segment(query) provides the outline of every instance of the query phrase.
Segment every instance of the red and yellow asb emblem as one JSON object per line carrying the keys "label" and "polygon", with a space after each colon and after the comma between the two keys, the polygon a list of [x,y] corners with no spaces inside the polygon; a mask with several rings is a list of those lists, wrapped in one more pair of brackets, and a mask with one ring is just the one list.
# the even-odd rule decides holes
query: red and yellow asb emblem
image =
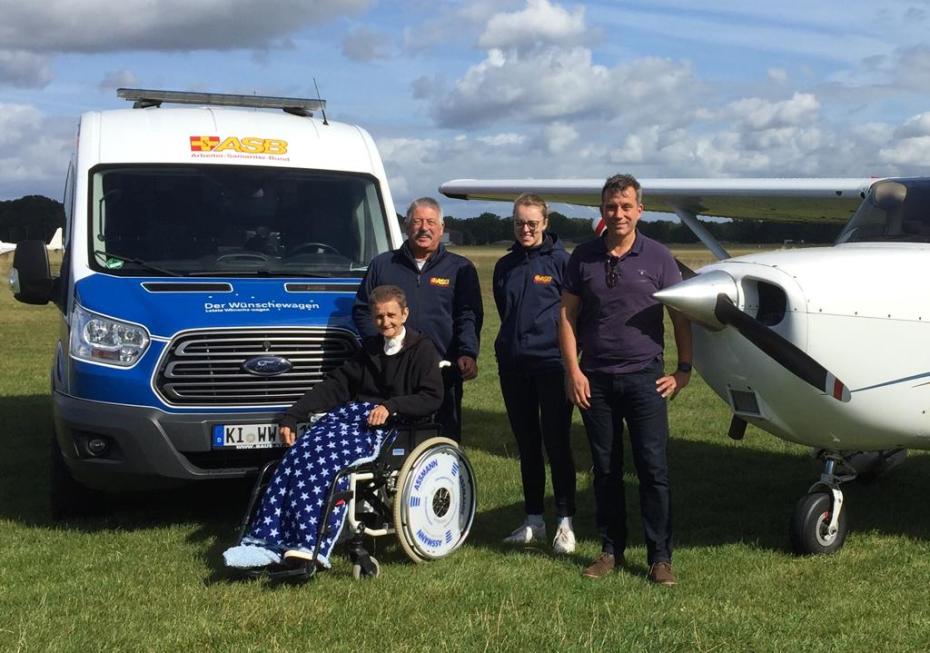
{"label": "red and yellow asb emblem", "polygon": [[534,284],[541,285],[549,285],[552,283],[553,279],[552,275],[548,275],[536,274],[533,279]]}
{"label": "red and yellow asb emblem", "polygon": [[211,151],[216,148],[220,141],[219,136],[190,136],[190,147],[191,151],[199,152],[202,151]]}
{"label": "red and yellow asb emblem", "polygon": [[228,151],[243,154],[285,155],[288,150],[288,142],[283,140],[248,136],[242,137],[230,136],[223,138],[218,136],[192,135],[190,139],[190,151],[195,152],[210,152],[219,153]]}
{"label": "red and yellow asb emblem", "polygon": [[450,284],[450,278],[435,277],[431,277],[429,281],[430,285],[442,287],[448,287]]}

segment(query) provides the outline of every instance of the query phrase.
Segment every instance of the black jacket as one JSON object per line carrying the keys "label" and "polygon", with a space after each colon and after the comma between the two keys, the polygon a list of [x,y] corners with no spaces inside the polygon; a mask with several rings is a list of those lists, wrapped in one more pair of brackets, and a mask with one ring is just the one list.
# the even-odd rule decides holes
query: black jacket
{"label": "black jacket", "polygon": [[443,383],[439,366],[439,357],[430,340],[408,328],[400,351],[390,357],[384,353],[384,338],[379,335],[365,338],[359,351],[339,367],[331,371],[324,380],[315,386],[286,411],[278,424],[295,429],[297,423],[306,421],[311,414],[328,411],[350,401],[367,401],[384,405],[392,415],[397,414],[406,417],[425,417],[437,411],[443,399]]}
{"label": "black jacket", "polygon": [[518,371],[528,373],[563,369],[558,339],[558,327],[563,277],[569,257],[557,235],[546,231],[542,244],[535,248],[525,248],[516,242],[495,266],[493,277],[493,295],[502,322],[495,343],[495,350],[500,370],[506,372]]}
{"label": "black jacket", "polygon": [[432,341],[442,358],[452,361],[463,355],[478,358],[481,327],[483,320],[483,308],[477,272],[473,264],[465,257],[449,252],[441,245],[425,264],[422,271],[418,270],[413,256],[406,241],[400,248],[377,256],[370,263],[365,278],[359,287],[353,308],[353,319],[356,327],[363,336],[373,335],[376,331],[371,319],[368,296],[375,287],[388,284],[400,287],[406,293],[410,315],[407,325],[426,336]]}

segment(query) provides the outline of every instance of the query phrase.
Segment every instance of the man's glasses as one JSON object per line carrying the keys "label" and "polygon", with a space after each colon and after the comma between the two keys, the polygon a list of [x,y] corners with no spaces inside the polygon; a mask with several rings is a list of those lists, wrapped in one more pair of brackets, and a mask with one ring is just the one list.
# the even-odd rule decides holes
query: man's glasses
{"label": "man's glasses", "polygon": [[514,226],[517,231],[522,231],[524,228],[534,233],[541,227],[543,221],[524,221],[514,220]]}
{"label": "man's glasses", "polygon": [[615,288],[620,277],[620,273],[618,269],[619,257],[613,256],[609,256],[605,262],[606,284],[608,288]]}

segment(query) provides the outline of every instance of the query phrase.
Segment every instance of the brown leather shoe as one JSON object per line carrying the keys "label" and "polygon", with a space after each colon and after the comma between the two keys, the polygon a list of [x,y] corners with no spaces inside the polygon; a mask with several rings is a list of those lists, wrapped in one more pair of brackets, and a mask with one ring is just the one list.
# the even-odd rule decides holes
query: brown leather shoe
{"label": "brown leather shoe", "polygon": [[583,576],[589,578],[600,578],[609,574],[615,569],[616,565],[615,555],[603,551],[583,572]]}
{"label": "brown leather shoe", "polygon": [[653,564],[650,568],[648,576],[650,580],[658,584],[669,587],[677,584],[677,578],[673,572],[671,563],[667,561],[661,561]]}

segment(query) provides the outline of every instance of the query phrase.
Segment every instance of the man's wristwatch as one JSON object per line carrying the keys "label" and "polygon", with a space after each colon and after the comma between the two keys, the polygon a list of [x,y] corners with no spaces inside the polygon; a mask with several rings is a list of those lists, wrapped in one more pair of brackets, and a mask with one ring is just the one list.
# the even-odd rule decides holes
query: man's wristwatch
{"label": "man's wristwatch", "polygon": [[677,368],[677,372],[687,373],[691,373],[692,369],[692,364],[688,362],[679,362]]}

